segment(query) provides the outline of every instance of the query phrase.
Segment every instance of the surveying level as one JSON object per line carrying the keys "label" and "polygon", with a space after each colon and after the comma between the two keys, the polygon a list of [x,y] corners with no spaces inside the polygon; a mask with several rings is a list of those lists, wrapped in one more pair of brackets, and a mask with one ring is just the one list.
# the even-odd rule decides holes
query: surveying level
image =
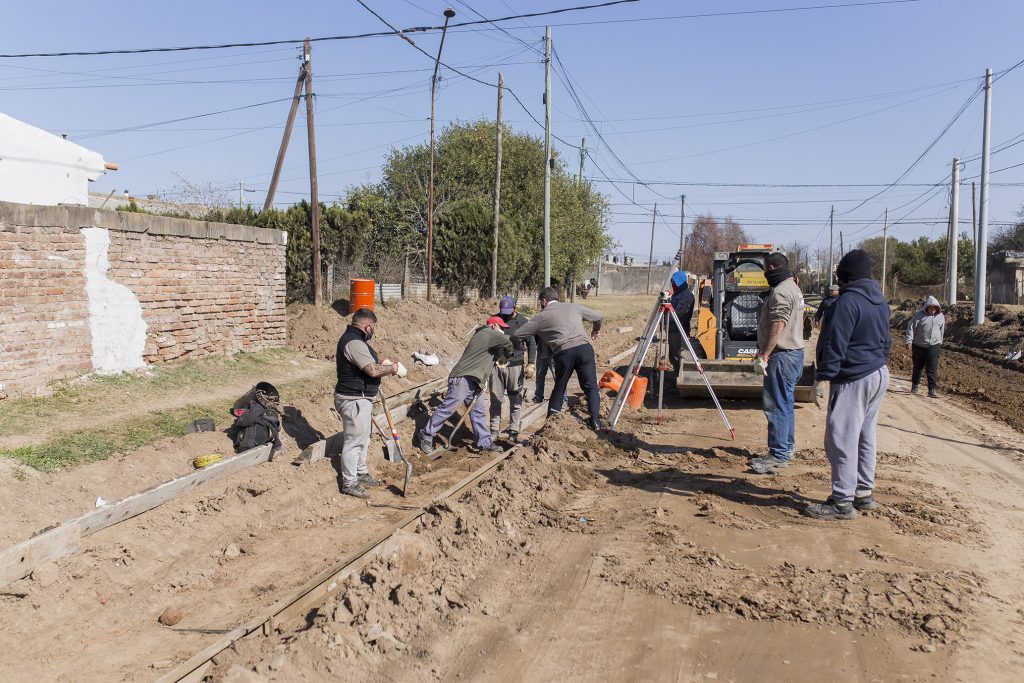
{"label": "surveying level", "polygon": [[609,414],[609,429],[614,431],[628,395],[639,373],[647,354],[652,346],[656,343],[656,365],[659,375],[658,402],[657,420],[660,425],[664,393],[664,375],[669,366],[666,361],[668,333],[673,323],[678,330],[694,364],[707,389],[732,440],[735,440],[735,430],[731,425],[709,381],[705,375],[702,363],[697,357],[688,337],[671,303],[671,296],[663,290],[659,296],[649,318]]}

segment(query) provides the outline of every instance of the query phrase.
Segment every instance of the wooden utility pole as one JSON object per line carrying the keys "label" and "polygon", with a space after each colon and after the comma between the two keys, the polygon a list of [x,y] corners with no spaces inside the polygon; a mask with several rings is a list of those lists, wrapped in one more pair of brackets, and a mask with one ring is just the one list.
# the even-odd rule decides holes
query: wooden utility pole
{"label": "wooden utility pole", "polygon": [[840,253],[841,255],[845,255],[844,243],[843,238],[843,233],[841,230],[839,234],[840,236]]}
{"label": "wooden utility pole", "polygon": [[581,143],[579,159],[579,171],[578,182],[582,184],[584,181],[584,168],[586,153],[586,137],[581,138]]}
{"label": "wooden utility pole", "polygon": [[830,232],[830,237],[829,260],[828,264],[829,270],[829,285],[834,284],[834,204],[830,210],[829,226]]}
{"label": "wooden utility pole", "polygon": [[274,170],[263,209],[265,211],[272,207],[288,147],[293,126],[302,92],[306,79],[306,71],[309,55],[308,49],[304,54],[292,100],[275,164]]}
{"label": "wooden utility pole", "polygon": [[311,46],[308,36],[304,43],[305,83],[305,99],[306,107],[311,203],[312,280],[314,305],[318,307],[323,305],[323,293],[321,267],[319,212],[315,138],[314,125],[314,107],[312,85]]}
{"label": "wooden utility pole", "polygon": [[881,278],[881,288],[884,299],[885,298],[887,270],[887,239],[888,221],[887,219],[888,211],[887,206],[884,213],[883,234],[883,258]]}
{"label": "wooden utility pole", "polygon": [[503,87],[503,75],[499,72],[498,79],[496,126],[496,151],[495,184],[493,203],[493,234],[491,275],[492,279],[491,298],[497,298],[498,256],[499,228],[502,153],[502,109]]}
{"label": "wooden utility pole", "polygon": [[653,260],[655,226],[657,211],[657,205],[655,202],[652,218],[651,238],[648,270],[647,287],[646,291],[649,296],[652,282]]}
{"label": "wooden utility pole", "polygon": [[544,49],[545,79],[545,93],[544,97],[545,113],[545,126],[544,149],[545,156],[544,177],[543,233],[543,287],[551,286],[551,251],[550,247],[551,207],[551,174],[552,170],[551,125],[552,111],[551,96],[551,29],[549,25],[545,30]]}
{"label": "wooden utility pole", "polygon": [[959,170],[959,158],[954,158],[952,163],[951,194],[948,235],[947,240],[947,305],[955,305],[957,300],[958,261],[959,231],[958,227],[959,219],[959,185],[960,181]]}

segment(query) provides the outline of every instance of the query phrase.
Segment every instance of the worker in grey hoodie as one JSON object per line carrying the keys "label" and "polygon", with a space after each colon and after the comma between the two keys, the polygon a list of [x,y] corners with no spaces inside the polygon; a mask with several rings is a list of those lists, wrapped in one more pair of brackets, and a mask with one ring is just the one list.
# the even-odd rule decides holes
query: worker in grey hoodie
{"label": "worker in grey hoodie", "polygon": [[933,296],[928,296],[921,310],[914,314],[909,321],[905,335],[905,345],[912,354],[913,367],[911,393],[918,393],[922,370],[926,372],[928,384],[928,397],[937,399],[937,373],[941,346],[944,338],[945,320],[938,300]]}

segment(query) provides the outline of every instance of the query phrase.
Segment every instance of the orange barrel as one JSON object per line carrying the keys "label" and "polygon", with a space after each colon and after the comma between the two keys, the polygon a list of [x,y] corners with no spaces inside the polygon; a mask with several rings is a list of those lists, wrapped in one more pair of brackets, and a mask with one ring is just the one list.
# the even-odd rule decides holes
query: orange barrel
{"label": "orange barrel", "polygon": [[634,409],[638,409],[642,407],[644,403],[644,399],[648,384],[648,378],[639,376],[634,379],[633,384],[627,397],[627,404]]}
{"label": "orange barrel", "polygon": [[375,281],[372,279],[350,279],[350,311],[354,312],[362,308],[366,308],[370,310],[374,310],[375,293]]}
{"label": "orange barrel", "polygon": [[599,388],[606,389],[616,392],[620,389],[623,380],[622,376],[617,373],[613,370],[608,370],[603,374],[598,383]]}

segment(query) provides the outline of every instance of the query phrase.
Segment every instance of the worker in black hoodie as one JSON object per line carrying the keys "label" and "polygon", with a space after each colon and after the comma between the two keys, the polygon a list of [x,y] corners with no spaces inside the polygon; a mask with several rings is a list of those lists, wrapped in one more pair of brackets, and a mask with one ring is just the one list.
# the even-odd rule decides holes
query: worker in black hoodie
{"label": "worker in black hoodie", "polygon": [[874,499],[876,450],[876,429],[879,410],[889,382],[888,359],[893,344],[889,328],[890,310],[879,285],[872,277],[871,259],[865,251],[858,249],[845,254],[836,268],[841,292],[824,318],[816,350],[816,403],[823,395],[823,383],[830,383],[824,445],[831,466],[832,494],[824,503],[808,506],[803,513],[818,519],[849,519],[856,516],[856,510],[869,510],[877,506]]}

